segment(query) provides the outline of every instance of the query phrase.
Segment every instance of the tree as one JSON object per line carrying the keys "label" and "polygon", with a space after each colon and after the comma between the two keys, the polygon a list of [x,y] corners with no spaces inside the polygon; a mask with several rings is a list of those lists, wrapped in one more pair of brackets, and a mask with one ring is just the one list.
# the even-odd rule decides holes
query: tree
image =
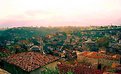
{"label": "tree", "polygon": [[99,38],[97,41],[98,47],[106,47],[106,49],[109,45],[109,38],[105,37],[101,37],[103,38]]}

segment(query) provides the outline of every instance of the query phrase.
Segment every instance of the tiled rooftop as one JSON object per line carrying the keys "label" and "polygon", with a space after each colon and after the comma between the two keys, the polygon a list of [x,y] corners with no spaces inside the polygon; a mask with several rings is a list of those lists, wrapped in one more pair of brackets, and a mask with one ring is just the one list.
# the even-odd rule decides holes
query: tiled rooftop
{"label": "tiled rooftop", "polygon": [[56,57],[51,55],[44,55],[37,52],[24,52],[22,53],[14,54],[4,59],[5,61],[11,64],[13,64],[17,66],[26,71],[28,71],[28,72],[43,66],[52,62],[57,61],[55,60],[60,59]]}
{"label": "tiled rooftop", "polygon": [[96,52],[91,52],[85,51],[83,52],[79,55],[85,56],[89,58],[97,58],[95,59],[100,58],[112,60],[115,59],[118,60],[120,57],[120,55],[116,55],[114,56],[103,54]]}

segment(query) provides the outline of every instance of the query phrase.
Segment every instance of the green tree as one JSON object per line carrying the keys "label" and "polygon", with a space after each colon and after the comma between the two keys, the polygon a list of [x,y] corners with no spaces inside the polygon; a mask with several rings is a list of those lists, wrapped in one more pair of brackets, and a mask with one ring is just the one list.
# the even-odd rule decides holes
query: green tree
{"label": "green tree", "polygon": [[106,49],[109,45],[109,38],[105,37],[101,37],[103,38],[99,38],[97,41],[98,47],[106,47]]}

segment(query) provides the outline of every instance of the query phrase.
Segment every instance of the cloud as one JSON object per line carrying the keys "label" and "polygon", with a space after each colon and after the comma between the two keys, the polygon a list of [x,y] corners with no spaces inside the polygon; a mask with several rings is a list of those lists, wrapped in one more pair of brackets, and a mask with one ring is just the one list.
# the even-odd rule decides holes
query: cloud
{"label": "cloud", "polygon": [[46,15],[51,14],[51,12],[42,10],[29,10],[25,12],[26,15],[33,16],[42,15]]}

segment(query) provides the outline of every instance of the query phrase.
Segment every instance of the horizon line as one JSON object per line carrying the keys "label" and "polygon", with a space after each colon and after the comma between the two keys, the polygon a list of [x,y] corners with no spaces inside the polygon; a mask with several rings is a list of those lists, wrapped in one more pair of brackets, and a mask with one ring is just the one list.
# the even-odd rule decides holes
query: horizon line
{"label": "horizon line", "polygon": [[15,28],[28,27],[39,27],[37,28],[44,27],[49,28],[49,27],[53,28],[64,27],[101,27],[114,26],[121,26],[121,24],[111,24],[109,25],[71,25],[59,26],[61,25],[57,26],[48,25],[46,26],[30,26],[32,25],[28,26],[17,26],[5,27],[0,27],[0,29],[6,29],[11,28]]}

